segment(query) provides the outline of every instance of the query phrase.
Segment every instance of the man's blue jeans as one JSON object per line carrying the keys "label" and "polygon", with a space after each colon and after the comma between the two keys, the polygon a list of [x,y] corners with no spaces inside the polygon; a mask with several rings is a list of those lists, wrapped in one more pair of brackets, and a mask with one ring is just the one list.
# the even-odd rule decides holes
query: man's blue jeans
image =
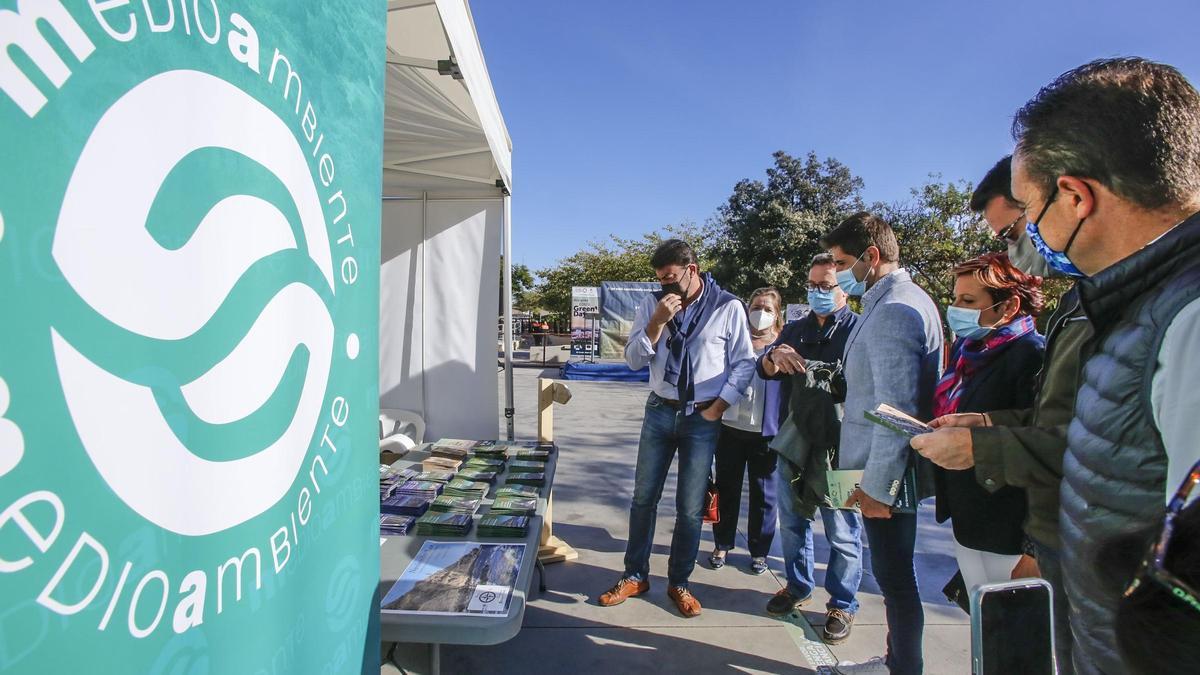
{"label": "man's blue jeans", "polygon": [[[863,573],[861,536],[862,520],[857,511],[822,507],[820,511],[825,527],[825,534],[830,546],[830,555],[825,577],[825,587],[830,595],[827,609],[842,609],[852,614],[858,611],[857,595]],[[807,598],[815,588],[813,531],[811,521],[797,510],[792,494],[790,465],[782,460],[775,476],[779,507],[781,543],[788,591],[797,599]]]}
{"label": "man's blue jeans", "polygon": [[676,517],[668,565],[668,581],[671,586],[686,586],[695,564],[700,542],[704,500],[721,422],[705,420],[699,412],[687,416],[665,404],[659,396],[651,392],[646,404],[636,466],[634,494],[630,511],[629,538],[625,559],[625,576],[644,580],[649,578],[649,565],[657,514],[657,508],[672,461],[677,451],[679,455],[678,481],[676,493]]}
{"label": "man's blue jeans", "polygon": [[864,518],[864,527],[871,553],[871,568],[884,600],[888,628],[886,662],[892,675],[920,675],[923,670],[922,647],[924,616],[916,579],[914,560],[917,514],[893,514],[890,519]]}

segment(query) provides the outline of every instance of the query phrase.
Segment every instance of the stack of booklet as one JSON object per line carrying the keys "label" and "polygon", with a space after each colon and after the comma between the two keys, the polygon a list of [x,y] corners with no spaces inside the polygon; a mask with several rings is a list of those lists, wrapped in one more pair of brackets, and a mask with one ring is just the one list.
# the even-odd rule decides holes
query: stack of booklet
{"label": "stack of booklet", "polygon": [[542,473],[545,469],[545,462],[530,460],[514,460],[508,463],[508,469],[510,474],[525,473]]}
{"label": "stack of booklet", "polygon": [[416,516],[422,516],[429,508],[432,500],[424,496],[413,494],[395,492],[381,501],[380,510],[381,514]]}
{"label": "stack of booklet", "polygon": [[512,455],[513,458],[520,460],[533,460],[545,463],[549,457],[550,451],[545,449],[529,448],[519,448]]}
{"label": "stack of booklet", "polygon": [[505,496],[503,497],[497,497],[492,504],[489,511],[490,514],[505,515],[532,515],[536,510],[538,502],[537,497],[525,497]]}
{"label": "stack of booklet", "polygon": [[439,456],[431,456],[422,462],[422,470],[429,472],[444,471],[455,472],[463,465],[462,460]]}
{"label": "stack of booklet", "polygon": [[481,500],[443,495],[439,495],[428,508],[432,511],[446,513],[460,513],[473,515],[479,507]]}
{"label": "stack of booklet", "polygon": [[413,476],[413,480],[420,481],[428,481],[446,484],[455,477],[454,471],[424,471]]}
{"label": "stack of booklet", "polygon": [[483,499],[487,494],[489,490],[489,484],[485,482],[476,482],[461,477],[457,477],[446,485],[443,494],[450,496],[479,499]]}
{"label": "stack of booklet", "polygon": [[433,443],[430,451],[432,456],[443,456],[455,459],[465,459],[476,445],[476,441],[471,440],[443,438]]}
{"label": "stack of booklet", "polygon": [[539,496],[539,491],[531,487],[516,485],[510,485],[506,484],[498,489],[496,493],[497,499],[506,497],[529,498],[537,499]]}
{"label": "stack of booklet", "polygon": [[469,460],[462,465],[461,469],[466,470],[477,470],[499,472],[503,471],[505,466],[505,460],[500,458],[487,457],[483,456],[472,456]]}
{"label": "stack of booklet", "polygon": [[386,498],[397,486],[406,482],[416,473],[410,469],[405,469],[397,470],[388,465],[380,464],[380,500]]}
{"label": "stack of booklet", "polygon": [[494,514],[482,516],[477,526],[477,536],[484,537],[519,538],[525,536],[530,519],[526,516]]}
{"label": "stack of booklet", "polygon": [[526,473],[513,473],[507,478],[507,483],[541,487],[545,482],[545,474],[542,472],[530,472]]}
{"label": "stack of booklet", "polygon": [[416,534],[423,536],[464,536],[469,532],[473,519],[471,515],[458,513],[442,513],[430,511],[416,520]]}
{"label": "stack of booklet", "polygon": [[504,460],[508,455],[507,444],[489,440],[487,441],[480,441],[476,443],[473,449],[475,456],[479,457],[492,458]]}
{"label": "stack of booklet", "polygon": [[458,472],[457,477],[463,479],[479,482],[492,483],[496,480],[497,472],[492,470],[472,468],[464,468]]}
{"label": "stack of booklet", "polygon": [[412,495],[422,497],[427,501],[431,501],[439,495],[445,487],[445,483],[429,481],[410,480],[400,485],[399,485],[392,491],[392,495]]}
{"label": "stack of booklet", "polygon": [[380,535],[399,536],[407,535],[417,519],[411,516],[395,515],[386,515],[381,515],[380,522]]}

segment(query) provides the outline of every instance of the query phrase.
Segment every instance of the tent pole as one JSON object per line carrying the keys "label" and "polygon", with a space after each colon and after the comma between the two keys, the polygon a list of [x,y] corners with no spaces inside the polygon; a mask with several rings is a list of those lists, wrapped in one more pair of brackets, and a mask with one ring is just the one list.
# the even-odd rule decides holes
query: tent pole
{"label": "tent pole", "polygon": [[506,437],[508,441],[515,440],[514,425],[515,410],[514,405],[512,350],[513,337],[512,332],[513,299],[512,290],[512,259],[511,198],[506,192],[503,198],[503,271],[504,301],[503,305],[504,331],[503,329],[505,360],[504,364]]}

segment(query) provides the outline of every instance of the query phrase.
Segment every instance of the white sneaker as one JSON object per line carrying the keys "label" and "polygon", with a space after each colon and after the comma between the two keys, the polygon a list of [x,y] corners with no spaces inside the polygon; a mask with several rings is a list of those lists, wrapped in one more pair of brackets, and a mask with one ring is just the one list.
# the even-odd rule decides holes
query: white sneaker
{"label": "white sneaker", "polygon": [[875,657],[865,662],[857,663],[846,661],[839,662],[834,668],[834,672],[839,675],[889,675],[890,672],[883,657]]}

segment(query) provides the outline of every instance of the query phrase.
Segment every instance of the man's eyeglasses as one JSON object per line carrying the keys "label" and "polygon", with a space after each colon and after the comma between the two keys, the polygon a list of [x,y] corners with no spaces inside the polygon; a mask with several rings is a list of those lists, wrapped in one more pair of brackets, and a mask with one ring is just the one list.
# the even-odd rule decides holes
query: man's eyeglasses
{"label": "man's eyeglasses", "polygon": [[811,291],[832,292],[838,286],[824,283],[820,284],[815,284],[809,283],[806,290]]}
{"label": "man's eyeglasses", "polygon": [[1200,460],[1193,467],[1167,506],[1166,513],[1159,538],[1150,548],[1137,574],[1125,592],[1125,597],[1131,596],[1140,586],[1143,579],[1147,578],[1162,585],[1173,595],[1189,605],[1195,610],[1200,611],[1200,592],[1166,569],[1164,565],[1167,552],[1174,532],[1175,520],[1186,505],[1193,488],[1200,483]]}
{"label": "man's eyeglasses", "polygon": [[1026,215],[1023,211],[1015,220],[997,232],[997,236],[1001,239],[1007,241],[1016,241],[1018,233],[1016,227],[1026,219]]}

